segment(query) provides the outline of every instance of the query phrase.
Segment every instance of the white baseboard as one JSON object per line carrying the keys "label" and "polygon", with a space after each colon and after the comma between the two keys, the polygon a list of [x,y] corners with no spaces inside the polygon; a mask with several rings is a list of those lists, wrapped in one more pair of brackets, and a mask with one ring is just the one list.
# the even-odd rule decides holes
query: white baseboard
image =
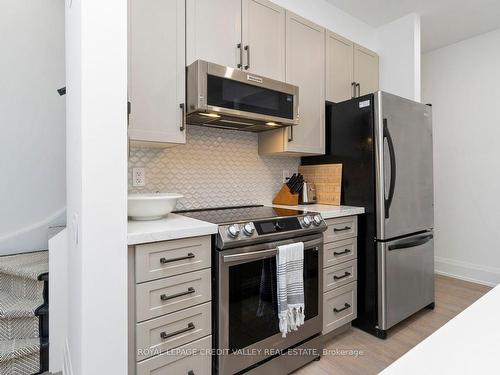
{"label": "white baseboard", "polygon": [[435,273],[456,278],[463,280],[494,287],[500,283],[500,268],[487,266],[441,257],[435,257]]}
{"label": "white baseboard", "polygon": [[73,371],[71,361],[70,351],[69,348],[68,343],[66,340],[64,347],[63,365],[62,374],[65,375],[73,375]]}

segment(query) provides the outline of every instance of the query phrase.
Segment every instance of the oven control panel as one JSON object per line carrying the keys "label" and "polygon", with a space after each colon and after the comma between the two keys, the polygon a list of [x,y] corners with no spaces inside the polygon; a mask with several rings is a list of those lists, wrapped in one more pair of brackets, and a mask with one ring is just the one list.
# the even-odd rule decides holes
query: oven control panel
{"label": "oven control panel", "polygon": [[273,218],[247,222],[243,222],[221,225],[219,226],[218,235],[216,240],[218,249],[237,246],[256,242],[272,241],[278,238],[285,238],[296,234],[305,235],[309,233],[321,232],[326,229],[326,224],[320,214],[313,213],[309,213],[300,216]]}

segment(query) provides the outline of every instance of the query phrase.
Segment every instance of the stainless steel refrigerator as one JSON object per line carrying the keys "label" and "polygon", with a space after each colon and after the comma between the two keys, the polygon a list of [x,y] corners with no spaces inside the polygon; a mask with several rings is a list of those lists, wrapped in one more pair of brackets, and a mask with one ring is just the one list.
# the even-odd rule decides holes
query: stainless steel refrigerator
{"label": "stainless steel refrigerator", "polygon": [[343,102],[327,104],[326,139],[326,156],[302,158],[302,164],[342,163],[343,167],[341,204],[363,206],[367,212],[359,217],[358,250],[358,317],[353,324],[384,339],[388,329],[421,309],[434,307],[433,184],[432,111],[429,106],[380,91],[375,93]]}

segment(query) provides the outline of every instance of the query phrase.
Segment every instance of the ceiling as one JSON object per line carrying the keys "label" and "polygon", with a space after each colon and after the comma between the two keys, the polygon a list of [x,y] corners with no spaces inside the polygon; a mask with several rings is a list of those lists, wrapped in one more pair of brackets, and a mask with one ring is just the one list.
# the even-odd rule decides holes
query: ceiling
{"label": "ceiling", "polygon": [[331,4],[351,15],[374,27],[378,27],[413,12],[421,15],[421,32],[422,52],[433,50],[495,29],[500,28],[500,0],[326,0]]}

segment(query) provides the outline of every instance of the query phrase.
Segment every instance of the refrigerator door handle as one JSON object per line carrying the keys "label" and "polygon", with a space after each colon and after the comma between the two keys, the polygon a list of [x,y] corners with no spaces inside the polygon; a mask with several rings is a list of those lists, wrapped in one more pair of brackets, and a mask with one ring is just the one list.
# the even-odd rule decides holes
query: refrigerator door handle
{"label": "refrigerator door handle", "polygon": [[383,120],[383,136],[387,141],[389,151],[390,163],[390,172],[391,174],[389,192],[388,197],[385,201],[385,218],[388,219],[390,215],[389,216],[389,211],[394,195],[395,186],[396,178],[396,159],[393,141],[389,131],[386,117]]}
{"label": "refrigerator door handle", "polygon": [[420,236],[416,238],[411,239],[398,242],[388,246],[388,250],[391,251],[395,250],[402,249],[410,248],[422,245],[433,239],[433,234],[427,234],[429,235]]}

